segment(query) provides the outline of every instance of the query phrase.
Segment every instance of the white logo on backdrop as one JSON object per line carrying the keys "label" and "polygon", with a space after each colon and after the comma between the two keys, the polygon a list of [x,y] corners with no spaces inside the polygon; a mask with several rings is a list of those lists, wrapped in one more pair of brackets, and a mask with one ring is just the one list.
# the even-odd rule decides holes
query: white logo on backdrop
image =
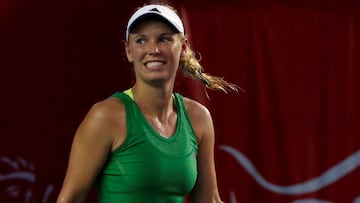
{"label": "white logo on backdrop", "polygon": [[[360,166],[360,150],[351,155],[340,162],[323,173],[319,176],[307,181],[292,185],[284,186],[274,184],[266,180],[258,171],[249,159],[243,154],[238,150],[230,146],[222,145],[220,149],[228,153],[235,158],[235,159],[252,177],[259,184],[263,187],[272,192],[287,195],[299,195],[314,192],[319,190],[337,181],[352,171]],[[333,202],[317,199],[302,199],[291,202],[292,203],[333,203]],[[230,192],[230,197],[231,203],[237,203],[236,197],[234,192]],[[360,196],[353,201],[353,203],[360,203]]]}
{"label": "white logo on backdrop", "polygon": [[[35,166],[31,163],[20,157],[16,157],[14,160],[8,157],[0,157],[0,165],[2,166],[0,172],[0,179],[1,187],[5,187],[5,192],[12,198],[16,200],[23,200],[24,203],[28,203],[33,202],[35,185],[36,181],[36,175],[34,171]],[[42,195],[42,203],[47,203],[51,194],[54,190],[52,183],[46,186],[45,190]],[[1,171],[6,168],[6,171]]]}

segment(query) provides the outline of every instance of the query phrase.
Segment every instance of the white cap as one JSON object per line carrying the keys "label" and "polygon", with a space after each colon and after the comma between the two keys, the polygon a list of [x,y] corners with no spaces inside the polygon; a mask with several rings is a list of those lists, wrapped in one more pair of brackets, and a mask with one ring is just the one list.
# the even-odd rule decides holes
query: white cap
{"label": "white cap", "polygon": [[182,22],[179,16],[170,8],[165,6],[159,5],[146,5],[135,12],[130,18],[127,25],[126,34],[126,40],[128,40],[129,34],[135,22],[146,16],[152,15],[155,16],[161,17],[177,29],[180,33],[184,34],[184,27]]}

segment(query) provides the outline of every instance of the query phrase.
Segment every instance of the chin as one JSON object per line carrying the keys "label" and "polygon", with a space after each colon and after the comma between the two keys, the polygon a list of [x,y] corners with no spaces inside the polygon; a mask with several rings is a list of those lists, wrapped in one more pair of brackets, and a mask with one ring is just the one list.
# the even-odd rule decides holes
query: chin
{"label": "chin", "polygon": [[156,77],[158,78],[154,78],[150,79],[150,78],[146,81],[149,81],[147,82],[155,86],[162,86],[172,81],[174,81],[169,77]]}

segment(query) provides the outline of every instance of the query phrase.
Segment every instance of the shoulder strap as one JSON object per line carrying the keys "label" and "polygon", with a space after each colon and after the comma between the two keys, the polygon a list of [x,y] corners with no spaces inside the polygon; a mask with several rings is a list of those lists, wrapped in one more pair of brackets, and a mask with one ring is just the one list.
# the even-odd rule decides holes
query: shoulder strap
{"label": "shoulder strap", "polygon": [[185,106],[183,99],[183,96],[178,93],[174,93],[173,95],[175,100],[175,104],[177,107],[179,112],[180,110],[183,115],[184,113],[186,117],[187,115],[187,114]]}
{"label": "shoulder strap", "polygon": [[127,128],[128,134],[132,129],[132,127],[137,125],[138,124],[139,116],[137,110],[136,104],[132,98],[125,92],[117,92],[112,95],[109,97],[114,97],[119,99],[123,104],[125,108],[126,118]]}

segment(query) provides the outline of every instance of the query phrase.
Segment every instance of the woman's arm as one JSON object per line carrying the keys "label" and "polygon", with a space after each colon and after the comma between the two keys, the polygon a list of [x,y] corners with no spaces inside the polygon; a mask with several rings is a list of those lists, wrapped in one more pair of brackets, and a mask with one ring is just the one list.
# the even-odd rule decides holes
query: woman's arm
{"label": "woman's arm", "polygon": [[74,137],[69,159],[68,167],[61,191],[57,199],[57,203],[80,203],[85,202],[89,191],[92,187],[96,177],[106,160],[111,151],[115,136],[116,129],[115,131],[116,124],[114,124],[113,113],[111,111],[111,105],[109,105],[109,101],[105,101],[94,105],[90,110],[80,125]]}
{"label": "woman's arm", "polygon": [[187,108],[188,113],[197,137],[198,141],[198,145],[199,149],[197,158],[198,168],[198,175],[196,184],[190,195],[190,199],[192,203],[222,203],[219,194],[217,184],[215,168],[214,157],[214,130],[212,118],[210,113],[206,107],[194,101],[190,100],[186,100]]}

